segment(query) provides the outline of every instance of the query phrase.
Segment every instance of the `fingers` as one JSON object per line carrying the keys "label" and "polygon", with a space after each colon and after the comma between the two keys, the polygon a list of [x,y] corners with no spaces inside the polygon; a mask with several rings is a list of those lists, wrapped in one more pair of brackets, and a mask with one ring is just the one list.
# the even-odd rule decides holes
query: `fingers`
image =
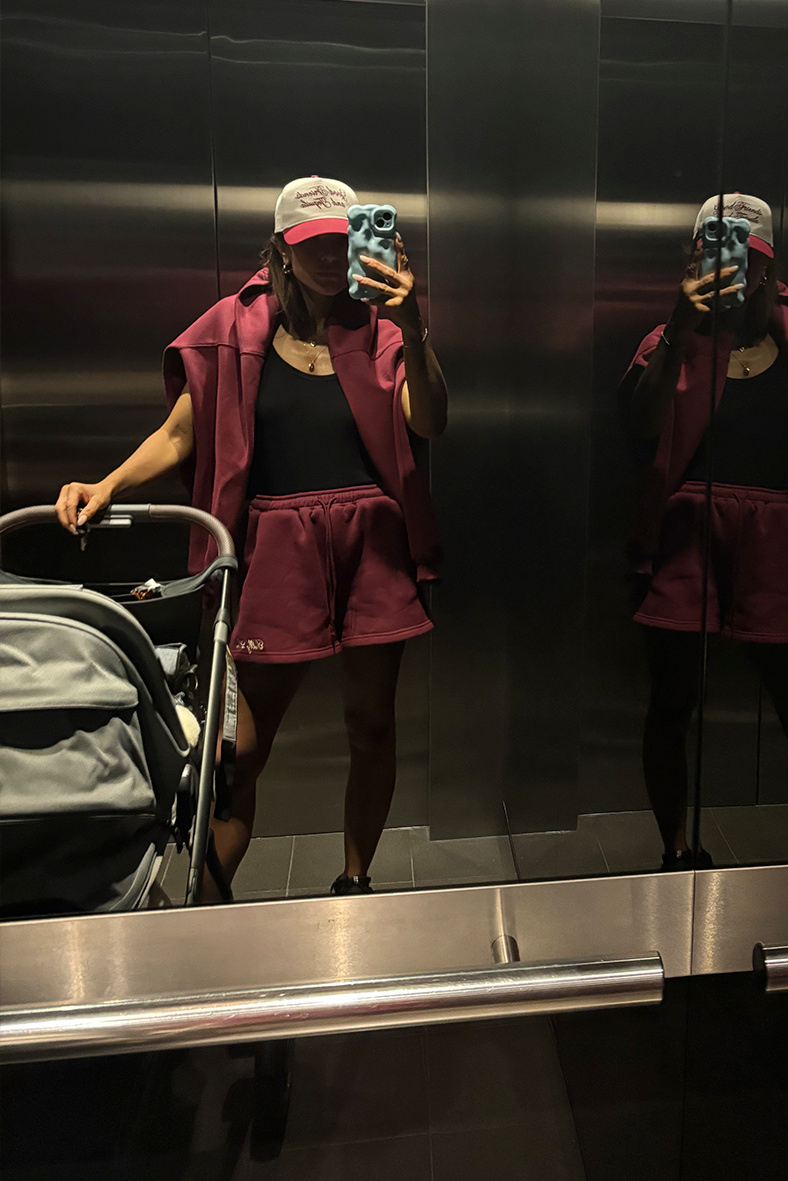
{"label": "fingers", "polygon": [[103,501],[99,496],[93,495],[88,500],[78,517],[76,523],[78,528],[83,527],[103,506]]}
{"label": "fingers", "polygon": [[59,523],[65,528],[73,532],[75,531],[75,522],[73,525],[68,515],[67,498],[71,485],[64,485],[61,490],[57,501],[55,507]]}
{"label": "fingers", "polygon": [[368,265],[381,274],[396,280],[398,277],[398,271],[397,271],[378,260],[368,256],[360,255],[359,258],[365,265]]}
{"label": "fingers", "polygon": [[720,297],[732,294],[743,289],[745,284],[736,284],[722,289],[718,292],[712,290],[704,292],[698,292],[691,298],[701,306],[706,306],[699,303],[709,299],[718,294]]}
{"label": "fingers", "polygon": [[[705,286],[715,281],[717,272],[713,271],[707,275],[698,280],[697,279],[698,286]],[[738,268],[735,266],[730,266],[720,270],[720,277],[723,278],[735,273]]]}
{"label": "fingers", "polygon": [[77,483],[72,483],[63,486],[55,506],[58,519],[60,524],[74,534],[84,525],[94,517],[97,512],[105,506],[106,500],[101,496],[91,491],[90,487]]}
{"label": "fingers", "polygon": [[56,507],[58,518],[61,524],[73,533],[77,532],[77,520],[80,503],[89,499],[86,489],[81,484],[71,483],[62,488]]}
{"label": "fingers", "polygon": [[390,285],[390,283],[380,283],[375,279],[367,279],[367,275],[353,275],[353,279],[360,283],[364,283],[364,287],[375,287],[380,292],[385,292],[386,295],[395,295],[397,292],[397,288]]}

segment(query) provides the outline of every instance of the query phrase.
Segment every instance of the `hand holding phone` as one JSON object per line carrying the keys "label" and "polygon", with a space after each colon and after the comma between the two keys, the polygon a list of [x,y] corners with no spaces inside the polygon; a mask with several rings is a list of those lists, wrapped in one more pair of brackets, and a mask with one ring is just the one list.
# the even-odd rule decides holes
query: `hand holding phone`
{"label": "hand holding phone", "polygon": [[397,266],[396,243],[396,229],[397,213],[392,205],[353,205],[348,210],[348,279],[350,296],[355,299],[375,298],[377,293],[357,281],[353,275],[367,275],[371,278],[380,279],[380,275],[361,262],[360,256],[365,255],[375,259],[396,270]]}
{"label": "hand holding phone", "polygon": [[744,289],[747,279],[750,224],[749,219],[725,217],[720,221],[714,216],[705,219],[701,227],[700,240],[702,252],[699,270],[699,278],[716,272],[718,256],[721,270],[735,266],[737,270],[725,282],[724,286],[742,285],[740,290],[720,295],[720,306],[727,308],[739,307],[744,301]]}

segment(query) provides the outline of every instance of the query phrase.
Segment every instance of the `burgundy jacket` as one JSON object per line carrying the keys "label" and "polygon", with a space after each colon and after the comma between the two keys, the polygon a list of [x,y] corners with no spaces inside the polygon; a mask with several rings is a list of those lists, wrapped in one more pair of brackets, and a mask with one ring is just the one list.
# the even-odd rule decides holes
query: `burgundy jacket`
{"label": "burgundy jacket", "polygon": [[[630,547],[634,568],[639,572],[649,572],[658,548],[662,519],[668,499],[681,487],[687,468],[702,440],[709,424],[710,396],[714,342],[712,337],[694,333],[687,348],[676,391],[661,434],[653,463],[641,474],[635,531]],[[715,407],[719,402],[725,385],[732,344],[730,335],[722,334],[717,339],[718,359],[716,376]],[[788,289],[780,283],[776,310],[777,328],[773,333],[784,352],[788,353]],[[666,326],[660,325],[642,341],[627,372],[637,365],[646,368]]]}
{"label": "burgundy jacket", "polygon": [[[253,453],[255,410],[262,367],[274,334],[279,307],[268,282],[267,270],[261,270],[235,295],[221,299],[165,349],[163,366],[166,394],[170,409],[186,387],[192,398],[195,443],[192,505],[215,515],[235,536],[247,503],[247,481]],[[404,517],[411,556],[420,581],[435,579],[441,558],[435,516],[425,475],[414,463],[400,396],[405,378],[402,333],[391,321],[380,319],[372,306],[369,320],[354,330],[329,321],[329,349],[334,367],[384,492],[398,502]],[[213,543],[205,532],[193,530],[188,567],[194,572],[201,570],[215,553]]]}

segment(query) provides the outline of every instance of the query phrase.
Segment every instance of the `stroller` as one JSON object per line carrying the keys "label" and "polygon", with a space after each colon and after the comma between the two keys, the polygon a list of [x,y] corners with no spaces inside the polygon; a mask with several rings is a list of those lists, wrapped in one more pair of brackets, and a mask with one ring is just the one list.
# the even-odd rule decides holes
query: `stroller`
{"label": "stroller", "polygon": [[[224,899],[233,900],[215,855],[209,821],[214,797],[214,767],[226,671],[223,763],[232,766],[235,708],[233,668],[228,659],[231,581],[237,566],[231,535],[219,521],[203,511],[181,506],[123,505],[110,508],[93,528],[126,528],[145,521],[174,521],[208,530],[219,554],[199,575],[163,584],[150,582],[136,588],[112,586],[104,593],[76,585],[28,579],[0,570],[0,912],[6,918],[131,910],[169,903],[155,881],[169,840],[190,851],[186,905],[198,904],[202,874],[207,865]],[[215,581],[220,583],[206,683],[196,676],[204,591]],[[0,515],[0,532],[57,521],[53,506],[38,506]]]}
{"label": "stroller", "polygon": [[[110,508],[93,528],[126,528],[145,521],[174,521],[209,531],[219,554],[199,575],[167,583],[104,587],[104,593],[82,586],[29,579],[0,571],[0,917],[10,918],[137,909],[157,905],[156,876],[169,839],[190,852],[186,905],[198,904],[204,868],[211,873],[224,900],[233,901],[214,850],[209,822],[213,802],[222,816],[232,773],[237,699],[233,664],[228,658],[231,582],[237,567],[231,535],[219,521],[203,511],[181,506],[125,505]],[[288,1120],[292,1043],[287,1040],[231,1047],[229,1056],[253,1058],[252,1076],[227,1109],[233,1135],[248,1130],[251,1159],[269,1160],[279,1156]],[[0,516],[0,533],[57,520],[54,508],[40,505]],[[220,582],[208,654],[199,652],[206,589]],[[173,1055],[155,1055],[147,1068],[167,1075],[174,1067]],[[214,772],[223,698],[222,759]]]}

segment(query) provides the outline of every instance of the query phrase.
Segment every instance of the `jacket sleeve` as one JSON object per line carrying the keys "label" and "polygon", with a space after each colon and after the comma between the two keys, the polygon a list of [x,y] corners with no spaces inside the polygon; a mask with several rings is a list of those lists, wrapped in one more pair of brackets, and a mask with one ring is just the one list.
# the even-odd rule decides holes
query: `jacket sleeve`
{"label": "jacket sleeve", "polygon": [[200,397],[200,389],[204,376],[199,363],[195,368],[192,358],[195,351],[204,350],[211,351],[222,345],[235,344],[234,315],[236,296],[230,296],[219,301],[210,308],[172,342],[165,350],[163,360],[163,372],[166,398],[170,411],[187,384],[193,399]]}

